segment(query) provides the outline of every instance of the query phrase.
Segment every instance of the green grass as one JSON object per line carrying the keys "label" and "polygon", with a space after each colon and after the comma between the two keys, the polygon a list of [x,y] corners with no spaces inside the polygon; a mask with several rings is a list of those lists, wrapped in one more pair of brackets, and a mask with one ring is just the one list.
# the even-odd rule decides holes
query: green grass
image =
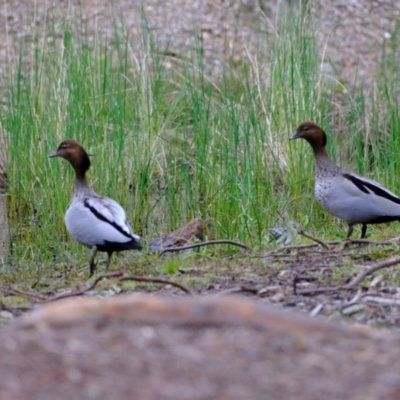
{"label": "green grass", "polygon": [[[8,148],[9,208],[12,256],[17,264],[51,263],[55,256],[60,263],[85,263],[88,250],[72,241],[65,230],[63,218],[73,190],[73,171],[65,161],[47,157],[64,138],[74,138],[81,142],[93,157],[88,177],[96,191],[119,201],[126,210],[133,229],[148,242],[161,233],[175,229],[197,216],[211,221],[217,238],[238,239],[256,247],[263,243],[265,230],[275,224],[295,220],[318,237],[331,238],[345,234],[345,228],[319,207],[313,196],[313,158],[306,142],[289,143],[289,137],[301,120],[315,119],[329,134],[329,152],[342,165],[367,174],[400,193],[399,164],[400,144],[398,102],[399,79],[394,48],[398,34],[396,29],[386,47],[374,89],[366,92],[360,83],[346,89],[340,80],[331,85],[321,65],[328,62],[317,49],[316,32],[319,22],[305,12],[281,12],[274,35],[259,34],[260,51],[254,59],[243,59],[241,63],[226,63],[219,79],[206,75],[200,40],[189,57],[176,62],[163,55],[147,31],[141,32],[141,52],[135,52],[129,35],[116,29],[113,45],[106,45],[105,37],[97,36],[93,42],[77,32],[66,21],[62,43],[50,32],[45,41],[39,36],[36,45],[21,49],[21,56],[16,69],[11,64],[3,77],[5,104],[0,115]],[[374,234],[391,236],[398,226],[373,227]]]}

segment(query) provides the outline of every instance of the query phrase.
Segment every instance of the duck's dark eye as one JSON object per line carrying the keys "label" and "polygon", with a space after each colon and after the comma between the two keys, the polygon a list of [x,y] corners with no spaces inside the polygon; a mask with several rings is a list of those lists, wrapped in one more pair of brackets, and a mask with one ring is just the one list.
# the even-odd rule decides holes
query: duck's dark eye
{"label": "duck's dark eye", "polygon": [[309,127],[308,126],[304,126],[303,129],[304,131],[308,131],[309,129]]}
{"label": "duck's dark eye", "polygon": [[67,149],[68,147],[68,145],[66,144],[62,144],[60,147],[60,149]]}

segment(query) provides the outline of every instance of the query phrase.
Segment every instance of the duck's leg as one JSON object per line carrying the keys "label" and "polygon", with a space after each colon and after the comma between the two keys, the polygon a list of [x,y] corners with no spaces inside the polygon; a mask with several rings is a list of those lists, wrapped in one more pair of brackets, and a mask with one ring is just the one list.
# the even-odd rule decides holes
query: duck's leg
{"label": "duck's leg", "polygon": [[105,269],[107,273],[111,260],[111,259],[113,252],[107,252],[107,257],[108,255],[107,260],[106,267]]}
{"label": "duck's leg", "polygon": [[90,271],[89,276],[91,277],[93,274],[96,268],[96,264],[94,263],[94,259],[97,252],[97,247],[93,245],[89,262]]}
{"label": "duck's leg", "polygon": [[363,239],[365,238],[367,229],[367,225],[365,223],[363,224],[362,225],[361,235],[360,238]]}
{"label": "duck's leg", "polygon": [[347,234],[346,239],[347,240],[348,238],[349,240],[353,232],[353,225],[349,225]]}

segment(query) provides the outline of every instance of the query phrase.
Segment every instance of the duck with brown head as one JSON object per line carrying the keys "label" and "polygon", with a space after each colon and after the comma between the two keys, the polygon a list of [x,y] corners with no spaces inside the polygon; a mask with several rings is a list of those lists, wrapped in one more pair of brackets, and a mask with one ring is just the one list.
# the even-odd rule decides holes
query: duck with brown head
{"label": "duck with brown head", "polygon": [[92,252],[89,263],[90,269],[90,276],[95,272],[95,256],[98,251],[106,252],[108,256],[107,260],[106,271],[110,264],[112,255],[115,251],[130,250],[140,250],[142,247],[140,243],[141,237],[133,233],[127,220],[124,209],[115,201],[109,198],[100,196],[88,185],[85,175],[91,164],[88,154],[82,146],[74,140],[65,140],[58,146],[57,150],[52,153],[49,157],[61,157],[67,160],[71,164],[75,171],[75,188],[71,204],[67,210],[65,216],[65,222],[67,229],[73,238],[81,244],[92,249]]}
{"label": "duck with brown head", "polygon": [[331,160],[325,149],[327,138],[325,132],[315,122],[307,121],[300,125],[290,139],[303,138],[310,144],[313,150],[316,162],[315,185],[315,195],[320,204],[329,212],[346,222],[349,226],[346,239],[350,238],[353,231],[353,226],[362,223],[361,238],[365,237],[368,224],[373,224],[394,221],[400,221],[400,198],[376,182],[356,174],[343,171],[340,167]]}

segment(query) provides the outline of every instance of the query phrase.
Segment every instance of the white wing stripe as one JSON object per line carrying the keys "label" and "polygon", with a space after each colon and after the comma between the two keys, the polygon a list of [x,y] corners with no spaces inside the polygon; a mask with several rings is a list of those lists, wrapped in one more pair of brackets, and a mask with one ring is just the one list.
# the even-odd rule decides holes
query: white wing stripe
{"label": "white wing stripe", "polygon": [[[91,205],[89,200],[88,199],[84,199],[83,201],[83,205],[98,219],[109,224],[113,227],[119,232],[128,238],[132,239],[134,238],[131,231],[130,226],[126,224],[124,224],[124,226],[119,225],[117,221],[113,221],[108,219],[106,215],[97,210],[95,206]],[[112,213],[108,212],[109,216],[113,216]],[[111,210],[106,210],[109,211]]]}

